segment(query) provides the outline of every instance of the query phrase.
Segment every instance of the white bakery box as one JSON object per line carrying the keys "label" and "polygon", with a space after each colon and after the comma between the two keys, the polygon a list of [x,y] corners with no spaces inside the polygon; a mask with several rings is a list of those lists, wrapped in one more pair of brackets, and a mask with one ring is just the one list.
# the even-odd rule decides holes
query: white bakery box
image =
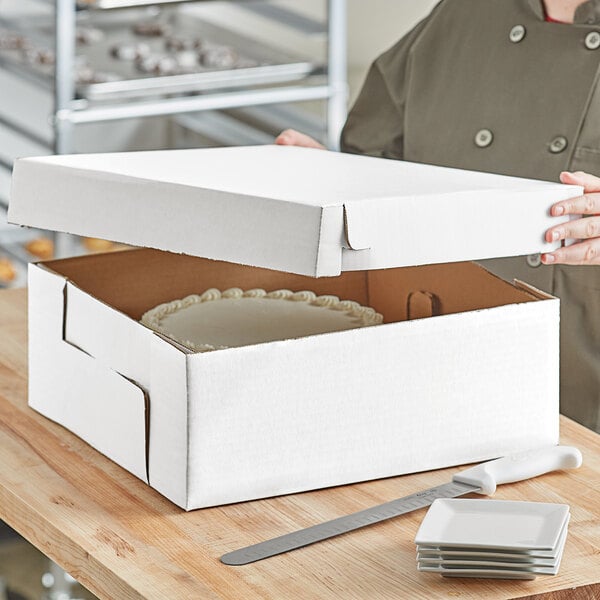
{"label": "white bakery box", "polygon": [[[579,187],[301,148],[266,146],[28,158],[15,162],[9,218],[11,222],[124,242],[146,248],[31,264],[29,272],[29,403],[34,409],[61,424],[183,508],[193,509],[468,463],[558,441],[559,300],[520,282],[507,283],[467,260],[533,253],[554,248],[542,240],[545,229],[559,221],[547,215],[552,202],[581,194]],[[137,322],[143,313],[156,305],[215,287],[311,290],[370,305],[385,316],[382,325],[195,354]]]}

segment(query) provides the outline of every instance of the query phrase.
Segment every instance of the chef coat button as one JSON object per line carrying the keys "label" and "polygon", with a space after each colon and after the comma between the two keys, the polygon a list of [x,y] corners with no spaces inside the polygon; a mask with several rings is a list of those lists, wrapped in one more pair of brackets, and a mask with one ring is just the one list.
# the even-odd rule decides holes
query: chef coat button
{"label": "chef coat button", "polygon": [[515,25],[510,31],[509,36],[510,42],[517,43],[523,40],[526,34],[526,28],[522,25]]}
{"label": "chef coat button", "polygon": [[559,135],[552,139],[548,147],[549,151],[556,154],[563,152],[567,148],[568,142],[567,137]]}
{"label": "chef coat button", "polygon": [[540,252],[535,254],[527,255],[526,260],[527,264],[531,267],[535,268],[540,266],[541,264],[541,256]]}
{"label": "chef coat button", "polygon": [[597,50],[600,46],[600,32],[596,31],[591,31],[586,35],[585,40],[585,45],[587,49],[592,50]]}
{"label": "chef coat button", "polygon": [[480,129],[475,135],[474,139],[475,143],[478,147],[483,148],[488,147],[492,143],[493,139],[493,133],[488,129]]}

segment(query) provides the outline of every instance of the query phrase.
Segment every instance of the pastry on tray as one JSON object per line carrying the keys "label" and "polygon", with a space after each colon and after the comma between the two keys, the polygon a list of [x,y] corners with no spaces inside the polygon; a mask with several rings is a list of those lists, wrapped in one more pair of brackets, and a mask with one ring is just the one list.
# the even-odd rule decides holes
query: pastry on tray
{"label": "pastry on tray", "polygon": [[6,284],[16,280],[17,272],[13,264],[9,259],[0,256],[0,284]]}
{"label": "pastry on tray", "polygon": [[25,244],[25,248],[31,255],[44,260],[52,258],[54,254],[54,243],[52,239],[45,237],[39,237],[29,241]]}

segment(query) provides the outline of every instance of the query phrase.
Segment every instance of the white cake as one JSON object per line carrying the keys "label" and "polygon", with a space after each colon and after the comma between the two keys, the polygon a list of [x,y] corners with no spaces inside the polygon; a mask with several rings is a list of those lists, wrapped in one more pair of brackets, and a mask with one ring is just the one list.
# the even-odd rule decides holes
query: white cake
{"label": "white cake", "polygon": [[242,290],[238,288],[232,288],[222,292],[212,288],[199,295],[193,295],[157,306],[144,314],[141,320],[143,324],[193,350],[202,352],[249,345],[265,342],[303,337],[321,333],[339,331],[383,323],[383,317],[372,308],[363,306],[353,301],[343,300],[331,295],[317,296],[311,291],[293,292],[289,290],[279,290],[268,292],[262,289]]}

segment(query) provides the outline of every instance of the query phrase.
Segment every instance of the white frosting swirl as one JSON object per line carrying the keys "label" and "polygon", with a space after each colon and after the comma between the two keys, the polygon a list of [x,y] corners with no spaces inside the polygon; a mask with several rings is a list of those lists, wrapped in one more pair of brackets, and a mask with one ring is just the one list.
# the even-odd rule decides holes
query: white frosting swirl
{"label": "white frosting swirl", "polygon": [[267,292],[263,289],[257,288],[244,291],[239,288],[231,288],[221,291],[211,287],[200,295],[190,295],[184,298],[161,304],[146,312],[140,320],[143,324],[172,339],[198,352],[204,352],[227,348],[227,346],[195,343],[188,340],[177,339],[162,328],[161,321],[167,316],[197,303],[211,302],[223,299],[258,298],[265,298],[277,300],[286,300],[294,302],[304,302],[311,305],[344,312],[356,320],[358,327],[375,325],[383,323],[383,316],[370,307],[365,307],[354,301],[348,300],[340,300],[337,296],[331,295],[317,296],[314,292],[307,290],[295,292],[285,289],[281,289]]}

